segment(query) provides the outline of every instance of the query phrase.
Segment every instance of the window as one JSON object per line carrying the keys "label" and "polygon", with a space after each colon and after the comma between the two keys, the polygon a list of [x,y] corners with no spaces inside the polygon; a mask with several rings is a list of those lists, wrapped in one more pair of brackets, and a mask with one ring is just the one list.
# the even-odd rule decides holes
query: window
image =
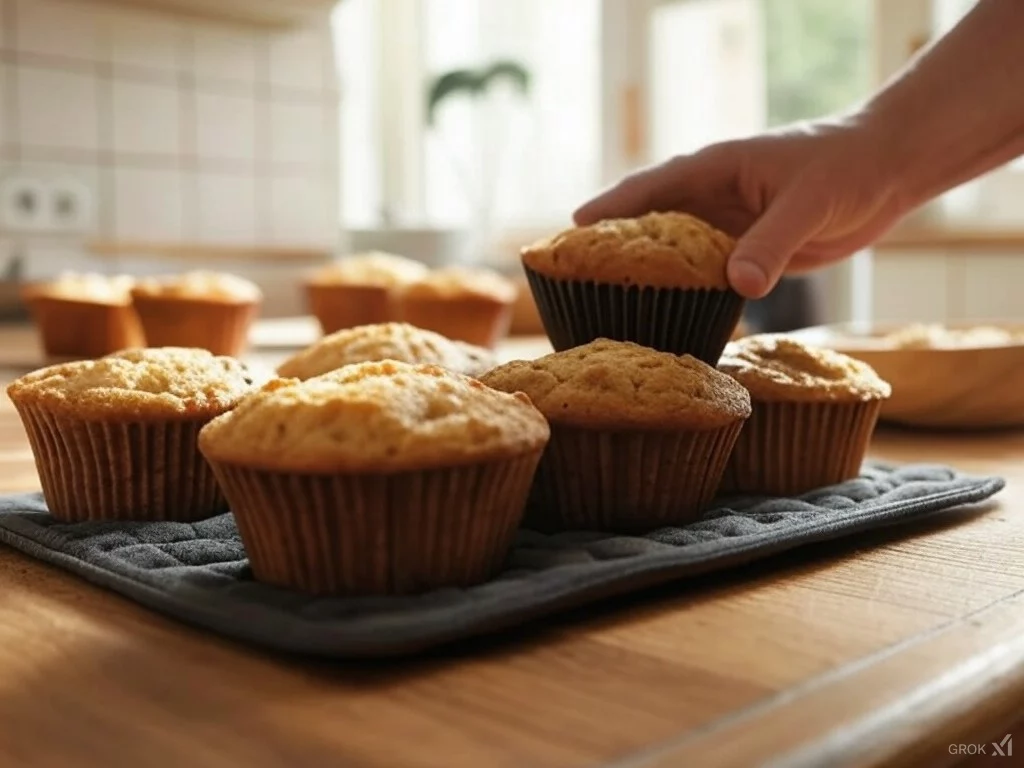
{"label": "window", "polygon": [[[342,221],[348,225],[371,226],[387,221],[408,226],[466,227],[478,223],[484,212],[501,226],[543,226],[565,221],[570,210],[596,187],[600,148],[600,99],[599,0],[518,0],[514,4],[483,0],[347,0],[339,5],[334,17],[342,88]],[[456,96],[442,103],[432,126],[426,120],[427,91],[432,78],[454,69],[483,67],[500,59],[520,63],[531,76],[526,97],[500,83],[480,98]]]}

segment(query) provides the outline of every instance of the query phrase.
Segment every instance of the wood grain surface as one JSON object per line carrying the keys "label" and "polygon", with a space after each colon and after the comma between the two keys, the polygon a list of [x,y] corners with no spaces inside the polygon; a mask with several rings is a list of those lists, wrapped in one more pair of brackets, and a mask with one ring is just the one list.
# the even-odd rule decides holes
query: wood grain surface
{"label": "wood grain surface", "polygon": [[[952,765],[958,744],[998,741],[1016,727],[1017,754],[1024,754],[1024,722],[1013,725],[1024,697],[1024,433],[946,436],[889,431],[878,435],[872,453],[892,460],[944,462],[972,472],[1004,474],[1009,486],[992,503],[900,529],[793,553],[722,576],[692,580],[582,610],[497,638],[463,644],[412,662],[329,664],[263,653],[171,621],[53,568],[0,546],[0,766],[211,766],[547,767]],[[38,488],[31,456],[10,402],[0,395],[0,493]],[[11,354],[14,337],[0,330],[0,349]],[[4,383],[21,371],[12,367],[0,371]]]}

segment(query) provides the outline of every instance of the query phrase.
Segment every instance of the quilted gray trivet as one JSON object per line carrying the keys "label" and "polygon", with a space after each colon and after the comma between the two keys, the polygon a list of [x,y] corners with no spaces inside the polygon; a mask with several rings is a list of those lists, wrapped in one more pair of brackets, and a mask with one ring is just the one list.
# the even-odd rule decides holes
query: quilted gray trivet
{"label": "quilted gray trivet", "polygon": [[891,466],[867,465],[859,479],[790,499],[725,499],[701,521],[682,528],[665,528],[640,538],[583,532],[548,536],[522,530],[504,573],[491,582],[469,589],[450,589],[408,598],[308,598],[290,591],[264,586],[252,581],[232,515],[226,514],[198,523],[58,523],[49,516],[40,494],[0,497],[0,541],[178,619],[243,641],[278,650],[338,658],[406,655],[453,640],[488,633],[567,608],[659,583],[734,566],[810,543],[834,539],[881,526],[910,521],[926,514],[991,497],[1005,485],[1001,478],[964,476],[947,467],[930,465]]}

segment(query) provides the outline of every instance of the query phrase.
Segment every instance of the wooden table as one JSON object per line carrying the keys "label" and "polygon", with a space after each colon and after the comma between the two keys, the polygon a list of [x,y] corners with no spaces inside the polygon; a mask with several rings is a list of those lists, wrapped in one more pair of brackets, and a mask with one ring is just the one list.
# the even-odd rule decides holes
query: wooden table
{"label": "wooden table", "polygon": [[[678,584],[544,622],[501,640],[470,643],[416,662],[350,665],[317,663],[265,654],[176,623],[0,546],[0,766],[117,766],[266,767],[336,766],[518,768],[537,766],[751,766],[942,765],[954,762],[953,753],[984,744],[988,755],[978,765],[1014,765],[1024,750],[1024,686],[1024,434],[947,437],[882,432],[873,454],[894,460],[947,462],[967,471],[1003,474],[1009,487],[985,507],[945,516],[924,524],[792,554],[732,574]],[[0,395],[0,493],[37,488],[31,456],[10,402]],[[0,332],[0,358],[32,354],[22,335]],[[993,743],[1014,732],[1017,758],[992,763]],[[0,371],[4,384],[17,370]]]}

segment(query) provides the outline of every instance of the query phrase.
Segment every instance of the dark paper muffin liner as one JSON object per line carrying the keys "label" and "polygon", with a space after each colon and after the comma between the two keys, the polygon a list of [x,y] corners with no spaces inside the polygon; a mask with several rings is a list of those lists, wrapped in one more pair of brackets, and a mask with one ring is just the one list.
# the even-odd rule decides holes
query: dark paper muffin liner
{"label": "dark paper muffin liner", "polygon": [[133,298],[133,304],[140,320],[147,345],[151,347],[187,347],[205,349],[217,355],[237,356],[245,350],[248,342],[248,332],[260,306],[257,302],[239,303],[179,298],[139,296]]}
{"label": "dark paper muffin liner", "polygon": [[689,354],[711,365],[716,365],[725,347],[738,324],[745,305],[744,299],[732,290],[671,289],[554,279],[545,276],[523,265],[547,335],[557,352],[585,344],[602,337],[620,341],[631,341],[654,349],[679,355]]}
{"label": "dark paper muffin liner", "polygon": [[468,586],[488,580],[502,568],[520,523],[540,450],[507,460],[446,468],[383,474],[291,474],[271,472],[213,461],[213,467],[229,500],[255,580],[312,594],[380,595],[413,594],[444,587]]}
{"label": "dark paper muffin liner", "polygon": [[728,458],[742,427],[742,421],[719,429],[676,433],[654,432],[607,432],[552,425],[550,441],[537,471],[524,526],[548,533],[564,530],[593,530],[617,533],[640,533],[661,527],[685,524],[698,518],[715,495]]}
{"label": "dark paper muffin liner", "polygon": [[198,432],[207,421],[149,422],[97,422],[77,420],[54,414],[33,404],[15,403],[26,430],[48,508],[54,517],[69,522],[108,520],[176,521],[185,522],[203,519],[226,510],[226,503],[211,469],[196,447]]}
{"label": "dark paper muffin liner", "polygon": [[754,400],[752,404],[752,413],[737,441],[723,478],[722,493],[787,497],[844,481],[858,476],[881,409],[882,400],[847,403],[770,402]]}

